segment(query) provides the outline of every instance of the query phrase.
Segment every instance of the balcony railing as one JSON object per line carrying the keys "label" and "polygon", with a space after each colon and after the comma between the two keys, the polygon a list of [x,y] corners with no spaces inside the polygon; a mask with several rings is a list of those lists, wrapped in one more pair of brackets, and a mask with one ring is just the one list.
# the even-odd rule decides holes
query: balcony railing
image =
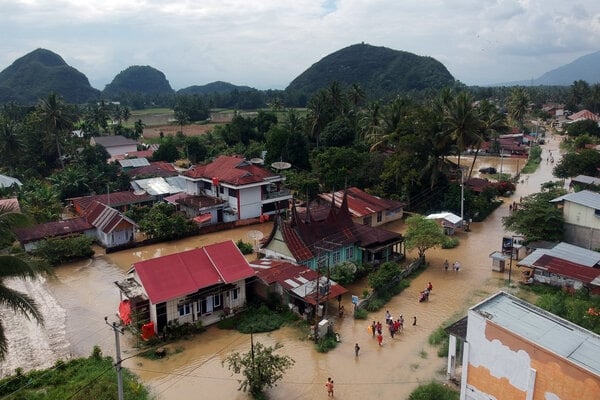
{"label": "balcony railing", "polygon": [[283,190],[277,191],[267,192],[263,193],[263,199],[271,199],[283,197],[291,195],[290,194],[290,190],[286,189],[281,189]]}

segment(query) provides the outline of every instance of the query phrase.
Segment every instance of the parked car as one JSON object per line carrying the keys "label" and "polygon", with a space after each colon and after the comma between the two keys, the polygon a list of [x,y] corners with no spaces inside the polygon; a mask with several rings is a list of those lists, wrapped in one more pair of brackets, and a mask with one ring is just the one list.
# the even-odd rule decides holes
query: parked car
{"label": "parked car", "polygon": [[480,174],[481,173],[488,174],[496,174],[497,172],[496,168],[492,167],[486,167],[479,169]]}

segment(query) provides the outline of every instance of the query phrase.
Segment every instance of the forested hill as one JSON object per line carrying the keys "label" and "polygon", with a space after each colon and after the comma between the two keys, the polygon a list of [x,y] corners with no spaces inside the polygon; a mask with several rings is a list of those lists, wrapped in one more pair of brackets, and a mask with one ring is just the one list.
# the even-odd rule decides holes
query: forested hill
{"label": "forested hill", "polygon": [[106,86],[102,93],[103,97],[112,100],[118,100],[122,95],[131,94],[155,95],[168,94],[174,93],[169,82],[166,78],[164,73],[150,66],[131,66],[116,75],[112,82]]}
{"label": "forested hill", "polygon": [[332,81],[337,81],[344,85],[358,84],[364,91],[368,98],[374,99],[381,98],[392,98],[399,94],[414,91],[429,89],[440,89],[454,84],[455,80],[442,63],[430,57],[420,56],[407,52],[369,45],[365,43],[352,45],[328,55],[313,65],[292,81],[286,89],[287,93],[296,98],[301,97],[309,98],[320,89],[328,87]]}
{"label": "forested hill", "polygon": [[61,56],[48,50],[39,48],[18,59],[0,73],[0,104],[12,101],[26,105],[35,104],[39,99],[47,97],[49,93],[53,92],[61,96],[69,103],[83,103],[100,98],[100,92],[91,86],[87,77],[76,69],[68,65]]}
{"label": "forested hill", "polygon": [[181,89],[177,91],[178,94],[197,95],[212,94],[216,93],[220,94],[224,94],[229,93],[235,90],[242,91],[246,91],[257,90],[247,86],[239,86],[226,82],[220,81],[216,81],[205,85],[195,85]]}

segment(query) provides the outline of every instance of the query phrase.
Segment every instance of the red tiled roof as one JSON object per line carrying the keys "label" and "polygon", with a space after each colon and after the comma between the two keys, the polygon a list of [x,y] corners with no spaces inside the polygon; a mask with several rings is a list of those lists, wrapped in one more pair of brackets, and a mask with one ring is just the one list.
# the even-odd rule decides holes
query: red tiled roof
{"label": "red tiled roof", "polygon": [[96,202],[108,205],[112,207],[120,207],[118,206],[137,204],[152,201],[152,197],[146,193],[139,195],[131,191],[123,191],[119,192],[115,192],[108,194],[103,194],[91,196],[87,196],[68,199],[67,200],[71,201],[77,212],[81,214],[86,212],[86,210]]}
{"label": "red tiled roof", "polygon": [[177,176],[179,173],[171,163],[164,162],[154,162],[149,165],[136,168],[126,171],[127,174],[132,177],[147,176],[160,177],[164,177]]}
{"label": "red tiled roof", "polygon": [[[385,199],[369,194],[356,187],[351,187],[346,190],[341,190],[334,193],[333,196],[337,208],[341,207],[341,204],[344,197],[344,192],[347,192],[349,210],[353,217],[362,217],[386,210],[395,210],[404,206],[401,202]],[[318,196],[326,201],[331,202],[332,200],[332,193],[323,193]]]}
{"label": "red tiled roof", "polygon": [[585,120],[600,121],[600,116],[586,109],[585,109],[566,117],[570,120],[574,121],[581,120]]}
{"label": "red tiled roof", "polygon": [[232,240],[220,243],[214,244],[203,247],[136,263],[133,266],[151,302],[155,304],[187,295],[214,285],[230,283],[254,276],[254,271]]}
{"label": "red tiled roof", "polygon": [[535,267],[546,270],[551,273],[574,279],[584,283],[589,284],[596,278],[600,277],[600,269],[585,266],[549,255],[545,254],[536,260],[532,265]]}
{"label": "red tiled roof", "polygon": [[66,236],[83,233],[86,231],[95,229],[92,225],[87,222],[85,218],[81,217],[72,219],[59,221],[55,221],[24,228],[15,229],[14,233],[18,240],[23,244],[29,243],[48,238],[52,238]]}
{"label": "red tiled roof", "polygon": [[217,177],[221,183],[225,183],[236,186],[240,186],[249,184],[262,182],[267,178],[277,176],[269,171],[250,162],[241,157],[227,156],[221,156],[209,164],[195,166],[190,169],[185,171],[183,175],[194,179],[210,179]]}

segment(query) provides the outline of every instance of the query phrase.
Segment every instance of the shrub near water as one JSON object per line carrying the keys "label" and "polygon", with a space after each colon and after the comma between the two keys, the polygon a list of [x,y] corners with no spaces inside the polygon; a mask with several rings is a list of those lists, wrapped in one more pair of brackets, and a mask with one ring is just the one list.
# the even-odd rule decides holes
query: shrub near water
{"label": "shrub near water", "polygon": [[93,256],[94,252],[92,248],[92,239],[84,235],[77,236],[63,239],[52,238],[41,241],[34,253],[39,257],[47,260],[50,265],[58,265],[70,261],[86,258]]}

